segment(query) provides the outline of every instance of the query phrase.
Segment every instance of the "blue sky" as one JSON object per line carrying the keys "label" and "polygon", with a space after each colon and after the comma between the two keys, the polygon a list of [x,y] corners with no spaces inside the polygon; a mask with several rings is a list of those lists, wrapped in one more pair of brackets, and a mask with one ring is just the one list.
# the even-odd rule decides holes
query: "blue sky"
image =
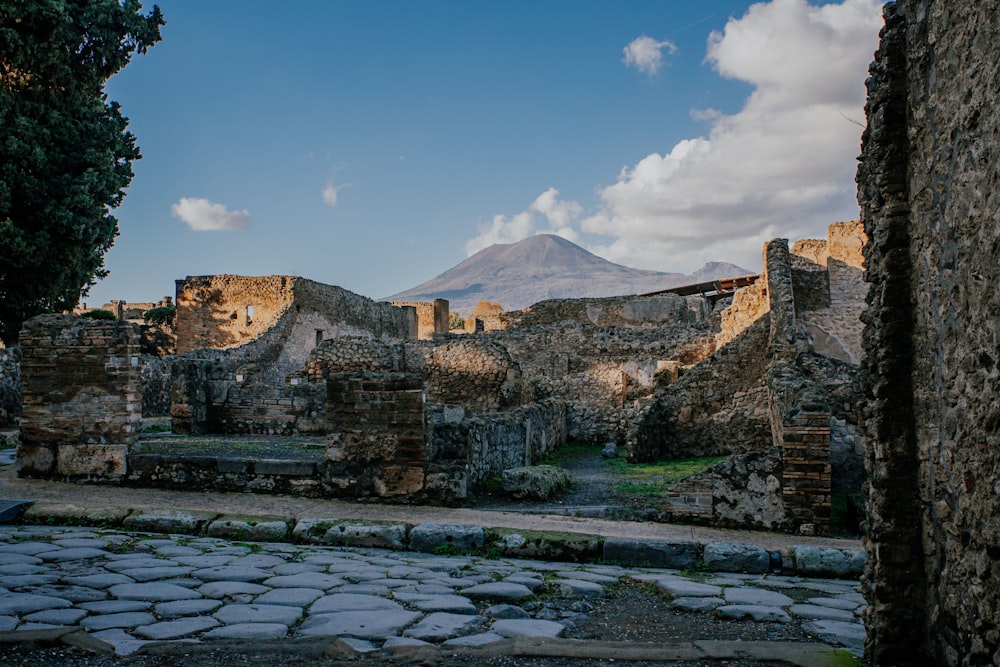
{"label": "blue sky", "polygon": [[493,242],[512,242],[535,233],[558,233],[607,259],[633,267],[687,272],[710,260],[730,261],[757,270],[762,241],[781,235],[792,239],[821,235],[827,223],[857,217],[853,179],[863,117],[864,83],[881,24],[879,0],[774,0],[754,5],[746,1],[430,0],[300,1],[162,0],[163,40],[108,83],[107,94],[121,104],[144,155],[118,215],[121,233],[105,262],[112,273],[84,299],[91,306],[114,299],[145,301],[173,294],[175,279],[201,274],[299,275],[379,298],[428,280]]}

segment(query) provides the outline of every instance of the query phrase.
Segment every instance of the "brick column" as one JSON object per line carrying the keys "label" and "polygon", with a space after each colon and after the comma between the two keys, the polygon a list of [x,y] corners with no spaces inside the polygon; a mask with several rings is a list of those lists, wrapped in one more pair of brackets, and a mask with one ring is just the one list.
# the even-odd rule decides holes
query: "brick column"
{"label": "brick column", "polygon": [[142,397],[138,362],[141,340],[139,326],[123,321],[104,321],[66,315],[43,315],[27,321],[21,331],[23,405],[18,453],[18,473],[22,476],[116,480],[125,475],[129,448],[137,441],[142,415]]}
{"label": "brick column", "polygon": [[830,517],[831,472],[830,457],[830,413],[826,411],[798,411],[786,416],[781,426],[781,442],[783,461],[783,475],[782,494],[787,513],[803,534],[823,535],[828,533]]}
{"label": "brick column", "polygon": [[330,495],[347,496],[389,496],[412,495],[423,491],[428,454],[424,414],[424,381],[422,375],[402,373],[361,373],[332,373],[327,381],[327,415],[330,434],[326,454],[326,484]]}

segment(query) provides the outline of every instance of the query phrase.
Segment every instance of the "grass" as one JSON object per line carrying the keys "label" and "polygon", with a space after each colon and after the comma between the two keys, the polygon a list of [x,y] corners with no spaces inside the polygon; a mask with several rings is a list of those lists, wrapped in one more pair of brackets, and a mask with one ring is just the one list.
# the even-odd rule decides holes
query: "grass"
{"label": "grass", "polygon": [[565,466],[566,463],[583,457],[591,455],[595,452],[600,452],[603,446],[593,444],[571,441],[565,443],[556,450],[546,454],[540,462],[541,465]]}
{"label": "grass", "polygon": [[622,493],[645,496],[660,496],[685,478],[704,471],[726,458],[722,456],[671,460],[652,463],[629,464],[623,459],[610,459],[607,464],[621,479],[613,484],[615,490]]}

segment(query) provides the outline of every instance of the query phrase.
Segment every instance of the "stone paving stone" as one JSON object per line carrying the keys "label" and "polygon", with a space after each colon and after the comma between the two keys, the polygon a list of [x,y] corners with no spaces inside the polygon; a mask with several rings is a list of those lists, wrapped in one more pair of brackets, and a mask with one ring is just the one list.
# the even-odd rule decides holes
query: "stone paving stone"
{"label": "stone paving stone", "polygon": [[474,600],[484,600],[500,602],[514,602],[533,597],[532,591],[523,584],[499,582],[492,582],[475,585],[461,590],[461,594]]}
{"label": "stone paving stone", "polygon": [[369,641],[364,640],[351,637],[343,637],[340,641],[349,646],[355,651],[359,653],[366,653],[378,650],[378,646]]}
{"label": "stone paving stone", "polygon": [[859,605],[866,603],[864,596],[860,593],[856,592],[851,592],[849,593],[836,594],[836,598],[847,601],[851,601],[855,602]]}
{"label": "stone paving stone", "polygon": [[161,559],[150,557],[145,557],[141,558],[126,559],[109,562],[104,564],[105,569],[115,573],[130,569],[134,570],[144,568],[154,568],[177,565],[177,563],[168,559]]}
{"label": "stone paving stone", "polygon": [[299,634],[310,636],[352,636],[365,639],[383,639],[395,635],[421,617],[420,612],[412,612],[400,609],[383,609],[373,614],[371,610],[359,611],[347,611],[321,614],[308,617],[299,627]]}
{"label": "stone paving stone", "polygon": [[199,593],[175,584],[158,582],[150,583],[121,584],[113,586],[108,589],[111,594],[120,600],[142,600],[154,602],[162,602],[202,597]]}
{"label": "stone paving stone", "polygon": [[369,595],[382,596],[388,595],[391,590],[387,587],[378,585],[362,584],[347,584],[336,589],[338,592],[345,593]]}
{"label": "stone paving stone", "polygon": [[210,613],[223,604],[220,600],[199,598],[201,599],[181,600],[162,603],[155,605],[154,610],[157,615],[163,618],[174,618],[186,616],[191,616]]}
{"label": "stone paving stone", "polygon": [[284,605],[303,608],[308,606],[324,594],[323,590],[311,588],[303,588],[277,588],[267,592],[259,596],[255,599],[255,603],[261,604],[278,605]]}
{"label": "stone paving stone", "polygon": [[87,559],[102,558],[110,554],[106,550],[90,547],[75,547],[43,552],[37,556],[47,562],[61,562]]}
{"label": "stone paving stone", "polygon": [[62,598],[30,593],[16,593],[0,594],[0,615],[23,614],[50,609],[69,607],[73,605],[70,601]]}
{"label": "stone paving stone", "polygon": [[78,576],[65,576],[60,580],[67,584],[82,586],[98,589],[105,589],[117,584],[134,583],[136,581],[129,576],[118,573],[106,573],[102,574],[94,574]]}
{"label": "stone paving stone", "polygon": [[[562,578],[569,579],[587,581],[604,585],[613,584],[617,584],[619,580],[618,577],[595,573],[584,570],[573,570],[571,571],[557,571],[556,574]],[[510,580],[509,576],[506,580]]]}
{"label": "stone paving stone", "polygon": [[410,565],[398,565],[388,568],[385,574],[387,578],[394,579],[424,579],[431,575],[431,571],[422,567],[417,567]]}
{"label": "stone paving stone", "polygon": [[7,632],[13,630],[17,626],[20,621],[17,617],[8,615],[2,615],[0,618],[0,632]]}
{"label": "stone paving stone", "polygon": [[188,566],[199,569],[223,566],[228,564],[234,558],[229,555],[220,555],[214,554],[212,555],[181,556],[174,559],[177,564]]}
{"label": "stone paving stone", "polygon": [[322,565],[309,563],[291,562],[293,563],[284,563],[276,566],[271,570],[275,575],[282,576],[294,575],[309,572],[324,572],[326,568]]}
{"label": "stone paving stone", "polygon": [[158,554],[165,557],[198,556],[202,554],[202,550],[188,546],[183,546],[175,544],[171,544],[155,548],[154,551]]}
{"label": "stone paving stone", "polygon": [[309,614],[320,614],[332,612],[354,611],[377,612],[403,610],[397,602],[376,596],[344,593],[335,593],[323,597],[316,601],[309,609]]}
{"label": "stone paving stone", "polygon": [[715,613],[719,617],[739,620],[746,619],[764,622],[773,622],[790,623],[791,619],[785,611],[779,607],[770,606],[755,604],[737,604],[721,606],[716,608]]}
{"label": "stone paving stone", "polygon": [[136,627],[133,632],[141,637],[153,640],[160,640],[175,639],[192,636],[220,625],[219,621],[211,617],[200,616],[196,617],[187,617],[175,620],[167,621]]}
{"label": "stone paving stone", "polygon": [[722,587],[694,582],[681,578],[668,578],[655,579],[655,585],[657,589],[672,597],[716,597],[722,594]]}
{"label": "stone paving stone", "polygon": [[138,612],[126,612],[114,614],[106,614],[91,616],[85,619],[80,623],[83,627],[89,630],[104,630],[114,628],[127,628],[154,623],[156,619],[153,615],[147,612],[136,611]]}
{"label": "stone paving stone", "polygon": [[186,576],[192,572],[193,567],[177,566],[168,566],[148,567],[120,570],[118,573],[129,577],[138,582],[146,582]]}
{"label": "stone paving stone", "polygon": [[858,607],[858,603],[853,601],[839,598],[819,597],[808,598],[807,602],[814,605],[850,611],[854,611]]}
{"label": "stone paving stone", "polygon": [[375,579],[366,581],[365,584],[375,586],[379,586],[390,589],[413,585],[414,581],[405,579],[394,579],[384,578],[382,579]]}
{"label": "stone paving stone", "polygon": [[573,598],[577,597],[590,598],[600,598],[605,596],[605,590],[602,585],[594,582],[572,579],[561,579],[554,582],[559,591],[562,596]]}
{"label": "stone paving stone", "polygon": [[20,632],[26,632],[38,630],[48,630],[60,628],[61,626],[53,624],[43,623],[23,623],[16,629]]}
{"label": "stone paving stone", "polygon": [[253,567],[235,566],[219,566],[196,570],[191,573],[193,577],[208,582],[220,581],[233,582],[259,582],[271,577],[271,573],[261,569]]}
{"label": "stone paving stone", "polygon": [[489,630],[504,637],[559,637],[565,632],[566,628],[563,624],[553,621],[534,619],[502,619],[494,622]]}
{"label": "stone paving stone", "polygon": [[152,602],[144,600],[106,600],[104,601],[89,602],[78,604],[77,607],[84,609],[96,614],[111,614],[147,610],[153,606]]}
{"label": "stone paving stone", "polygon": [[32,575],[5,576],[0,577],[0,588],[8,588],[10,589],[56,583],[59,579],[59,575],[53,574],[36,574]]}
{"label": "stone paving stone", "polygon": [[39,611],[29,614],[23,617],[24,621],[50,624],[57,625],[74,625],[89,614],[86,610],[75,608],[62,608]]}
{"label": "stone paving stone", "polygon": [[519,606],[507,604],[499,604],[488,607],[483,613],[487,618],[506,619],[520,619],[529,618],[530,614],[525,610]]}
{"label": "stone paving stone", "polygon": [[220,608],[212,614],[214,618],[227,625],[250,623],[280,623],[288,626],[294,624],[303,614],[302,608],[285,605],[253,604],[227,604]]}
{"label": "stone paving stone", "polygon": [[410,586],[397,588],[393,590],[394,594],[399,593],[425,595],[452,595],[454,592],[454,588],[434,583],[423,583]]}
{"label": "stone paving stone", "polygon": [[54,597],[65,599],[73,603],[96,601],[107,599],[109,596],[107,591],[81,586],[51,584],[49,585],[33,587],[32,592],[39,595],[48,595]]}
{"label": "stone paving stone", "polygon": [[271,640],[284,638],[288,633],[288,626],[280,623],[270,623],[262,622],[252,623],[248,622],[228,625],[210,630],[201,636],[206,639],[242,639]]}
{"label": "stone paving stone", "polygon": [[384,570],[378,569],[363,568],[359,568],[349,571],[344,571],[333,573],[341,578],[352,583],[365,583],[374,580],[381,580],[385,578]]}
{"label": "stone paving stone", "polygon": [[422,645],[426,646],[431,644],[428,642],[410,637],[389,637],[382,645],[383,650],[402,646],[413,646]]}
{"label": "stone paving stone", "polygon": [[724,604],[724,599],[715,597],[678,597],[671,600],[671,607],[688,611],[693,611],[697,612],[706,611],[710,611]]}
{"label": "stone paving stone", "polygon": [[865,630],[862,624],[830,620],[816,620],[802,623],[802,630],[828,643],[839,644],[857,650],[862,650],[864,646]]}
{"label": "stone paving stone", "polygon": [[108,540],[83,536],[79,537],[67,537],[55,540],[51,544],[66,548],[89,547],[103,549],[109,545]]}
{"label": "stone paving stone", "polygon": [[229,581],[218,581],[205,584],[199,587],[197,591],[205,597],[216,599],[240,595],[248,595],[255,596],[265,593],[270,590],[268,587],[249,582]]}
{"label": "stone paving stone", "polygon": [[537,575],[533,575],[525,573],[515,573],[504,578],[503,582],[521,584],[527,587],[533,592],[537,592],[545,586],[544,577]]}
{"label": "stone paving stone", "polygon": [[808,604],[796,604],[788,607],[788,612],[794,616],[812,620],[829,620],[850,622],[854,620],[854,615],[852,611],[842,610],[824,606]]}
{"label": "stone paving stone", "polygon": [[9,553],[0,552],[0,565],[23,564],[36,565],[44,562],[42,559],[31,555],[11,552]]}
{"label": "stone paving stone", "polygon": [[61,550],[62,549],[47,542],[29,541],[31,542],[22,542],[10,544],[0,544],[0,553],[16,553],[34,556],[38,556],[42,553]]}
{"label": "stone paving stone", "polygon": [[119,628],[90,633],[92,636],[113,646],[115,650],[115,654],[122,657],[130,655],[138,650],[143,646],[150,643],[149,641],[139,640],[132,635]]}
{"label": "stone paving stone", "polygon": [[286,563],[287,559],[282,557],[264,553],[257,553],[244,556],[235,560],[230,563],[231,566],[239,566],[261,568],[272,568],[277,565]]}
{"label": "stone paving stone", "polygon": [[440,642],[458,636],[469,634],[483,626],[487,619],[477,615],[447,613],[443,612],[436,612],[428,615],[414,625],[404,631],[403,635],[431,642]]}
{"label": "stone paving stone", "polygon": [[454,638],[443,642],[443,646],[477,646],[491,643],[503,640],[504,637],[493,632],[483,633]]}
{"label": "stone paving stone", "polygon": [[298,574],[284,575],[270,577],[262,581],[262,585],[274,588],[310,588],[328,590],[345,584],[344,579],[328,574],[320,572],[303,572]]}
{"label": "stone paving stone", "polygon": [[46,568],[35,565],[24,563],[11,563],[13,564],[0,565],[0,578],[4,578],[18,576],[41,574],[47,571]]}
{"label": "stone paving stone", "polygon": [[781,607],[790,605],[794,603],[793,599],[783,594],[771,591],[750,587],[734,587],[725,589],[724,596],[727,603],[738,605],[757,605],[777,607]]}
{"label": "stone paving stone", "polygon": [[432,596],[416,594],[397,593],[393,596],[398,601],[425,612],[449,612],[457,614],[477,614],[476,606],[467,598],[457,595],[432,595]]}

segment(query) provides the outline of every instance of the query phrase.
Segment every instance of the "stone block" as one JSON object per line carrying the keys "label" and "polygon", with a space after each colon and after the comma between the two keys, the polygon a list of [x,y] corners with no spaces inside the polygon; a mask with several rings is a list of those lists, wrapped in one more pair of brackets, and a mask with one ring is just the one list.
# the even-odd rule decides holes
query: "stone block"
{"label": "stone block", "polygon": [[516,498],[528,498],[544,500],[568,490],[573,483],[569,473],[566,469],[554,466],[543,465],[541,466],[530,466],[510,469],[502,471],[503,488],[506,493]]}
{"label": "stone block", "polygon": [[431,552],[440,547],[451,547],[461,552],[470,552],[482,549],[485,539],[483,526],[452,524],[428,523],[421,523],[411,529],[409,537],[409,549],[416,551]]}
{"label": "stone block", "polygon": [[709,570],[723,572],[744,572],[762,574],[769,572],[771,568],[771,555],[767,550],[759,546],[747,544],[738,544],[719,542],[710,542],[704,546],[704,561]]}
{"label": "stone block", "polygon": [[31,445],[20,443],[17,448],[17,464],[18,474],[24,476],[48,476],[54,473],[56,460],[54,448],[47,445]]}
{"label": "stone block", "polygon": [[696,542],[658,542],[616,537],[609,537],[604,541],[603,561],[632,566],[662,567],[676,569],[684,569],[693,566],[699,559],[700,545]]}
{"label": "stone block", "polygon": [[59,445],[57,449],[57,456],[56,473],[61,476],[74,477],[83,477],[112,480],[119,479],[125,475],[127,471],[128,445]]}

